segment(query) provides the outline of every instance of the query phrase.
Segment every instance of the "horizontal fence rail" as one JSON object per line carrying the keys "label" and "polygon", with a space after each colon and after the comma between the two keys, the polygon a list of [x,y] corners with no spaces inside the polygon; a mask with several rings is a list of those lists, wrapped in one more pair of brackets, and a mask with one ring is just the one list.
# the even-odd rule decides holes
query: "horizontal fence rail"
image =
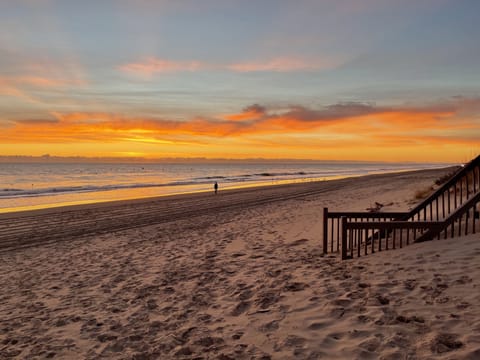
{"label": "horizontal fence rail", "polygon": [[477,232],[480,221],[479,205],[480,201],[480,156],[477,157],[461,168],[432,194],[408,212],[330,212],[328,208],[324,208],[323,217],[323,254],[341,252],[343,258],[350,258],[357,255],[369,253],[401,247],[410,243],[457,236]]}
{"label": "horizontal fence rail", "polygon": [[420,221],[416,222],[406,221],[379,222],[361,223],[356,223],[348,222],[346,217],[342,217],[341,221],[342,225],[342,232],[341,237],[342,241],[341,250],[342,259],[354,258],[354,251],[359,258],[362,252],[366,255],[379,251],[400,248],[414,242],[418,237],[427,232],[441,227],[441,223],[432,221]]}
{"label": "horizontal fence rail", "polygon": [[389,221],[400,219],[408,215],[408,212],[384,212],[380,213],[354,212],[329,212],[328,208],[324,208],[323,217],[323,254],[329,253],[338,252],[340,248],[341,237],[341,218],[346,217],[348,221],[352,222]]}

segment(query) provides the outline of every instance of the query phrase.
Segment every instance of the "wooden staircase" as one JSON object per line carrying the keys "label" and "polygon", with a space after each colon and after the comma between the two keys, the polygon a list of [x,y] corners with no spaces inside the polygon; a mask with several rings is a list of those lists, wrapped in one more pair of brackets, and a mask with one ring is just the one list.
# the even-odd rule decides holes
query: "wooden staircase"
{"label": "wooden staircase", "polygon": [[477,157],[461,168],[446,182],[432,194],[408,212],[380,212],[376,213],[358,212],[329,212],[328,208],[324,208],[323,221],[323,254],[341,252],[342,260],[369,254],[378,251],[393,249],[414,243],[440,238],[449,238],[480,231],[479,207],[480,201],[480,156]]}

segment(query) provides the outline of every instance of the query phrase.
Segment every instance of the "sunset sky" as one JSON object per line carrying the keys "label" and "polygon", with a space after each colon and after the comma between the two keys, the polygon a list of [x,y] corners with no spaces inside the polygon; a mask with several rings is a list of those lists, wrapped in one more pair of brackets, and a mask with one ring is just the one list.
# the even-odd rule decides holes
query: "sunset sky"
{"label": "sunset sky", "polygon": [[480,1],[476,0],[185,0],[11,0],[0,0],[0,155],[41,155],[101,157],[144,157],[271,158],[435,161],[450,162],[465,161],[480,151]]}

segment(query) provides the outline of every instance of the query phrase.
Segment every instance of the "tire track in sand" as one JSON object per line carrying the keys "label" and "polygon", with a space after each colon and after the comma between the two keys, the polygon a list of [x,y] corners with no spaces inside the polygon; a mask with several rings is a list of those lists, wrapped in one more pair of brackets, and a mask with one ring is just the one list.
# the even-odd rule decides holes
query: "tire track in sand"
{"label": "tire track in sand", "polygon": [[350,179],[346,179],[342,181],[328,182],[317,182],[279,186],[271,186],[259,189],[242,189],[223,192],[216,196],[209,193],[195,194],[188,196],[179,196],[165,197],[144,201],[125,201],[120,204],[116,203],[105,204],[84,208],[51,209],[44,211],[4,214],[0,220],[0,252],[29,247],[86,236],[112,232],[146,226],[195,217],[201,215],[249,208],[264,204],[319,195],[326,192],[337,190],[347,185]]}

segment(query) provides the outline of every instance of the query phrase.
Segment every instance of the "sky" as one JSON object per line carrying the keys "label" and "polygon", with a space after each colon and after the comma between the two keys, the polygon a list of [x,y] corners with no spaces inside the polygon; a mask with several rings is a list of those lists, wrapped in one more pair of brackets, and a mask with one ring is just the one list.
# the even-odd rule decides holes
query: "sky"
{"label": "sky", "polygon": [[151,159],[168,157],[245,158],[463,162],[480,153],[480,3],[476,0],[155,0],[0,0],[0,155],[114,157],[142,157]]}

